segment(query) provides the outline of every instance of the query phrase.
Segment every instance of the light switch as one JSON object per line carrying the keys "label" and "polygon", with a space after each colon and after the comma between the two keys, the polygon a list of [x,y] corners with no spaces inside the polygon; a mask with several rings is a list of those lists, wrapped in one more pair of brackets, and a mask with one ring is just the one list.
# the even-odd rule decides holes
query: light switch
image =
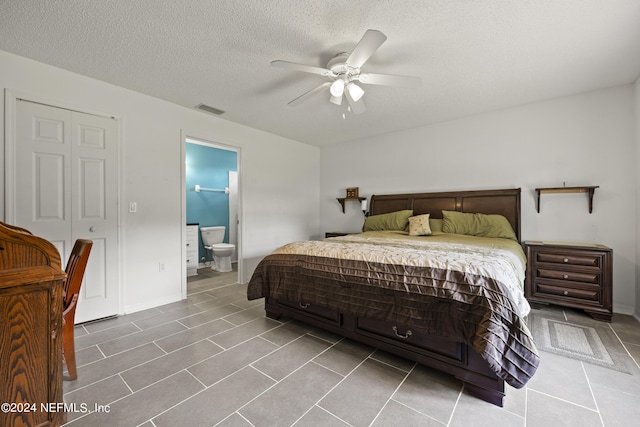
{"label": "light switch", "polygon": [[130,213],[134,213],[137,212],[137,206],[136,202],[130,202],[129,205],[129,211]]}

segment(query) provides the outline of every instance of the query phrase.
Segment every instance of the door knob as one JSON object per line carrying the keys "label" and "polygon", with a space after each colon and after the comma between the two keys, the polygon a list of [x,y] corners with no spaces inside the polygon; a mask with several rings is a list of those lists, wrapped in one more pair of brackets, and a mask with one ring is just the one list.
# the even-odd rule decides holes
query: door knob
{"label": "door knob", "polygon": [[89,229],[90,232],[95,232],[95,227],[93,226],[92,225]]}

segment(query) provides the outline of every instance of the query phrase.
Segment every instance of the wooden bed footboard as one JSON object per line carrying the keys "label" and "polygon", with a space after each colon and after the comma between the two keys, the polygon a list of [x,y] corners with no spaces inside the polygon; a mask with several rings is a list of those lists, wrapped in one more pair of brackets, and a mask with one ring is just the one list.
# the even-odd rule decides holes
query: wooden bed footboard
{"label": "wooden bed footboard", "polygon": [[393,325],[384,321],[364,318],[348,313],[343,313],[320,306],[306,304],[302,306],[296,302],[276,300],[272,298],[265,298],[265,309],[267,317],[277,319],[284,315],[354,340],[439,370],[454,376],[462,381],[468,393],[497,406],[502,406],[505,393],[505,382],[496,376],[483,359],[465,343],[452,341],[424,332],[419,332],[400,325]]}

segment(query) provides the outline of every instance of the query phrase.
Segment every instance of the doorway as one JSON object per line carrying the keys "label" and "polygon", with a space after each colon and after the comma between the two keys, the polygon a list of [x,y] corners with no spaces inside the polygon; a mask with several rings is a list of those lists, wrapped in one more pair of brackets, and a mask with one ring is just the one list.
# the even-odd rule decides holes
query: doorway
{"label": "doorway", "polygon": [[[242,258],[240,192],[240,152],[239,148],[200,138],[183,135],[183,226],[192,229],[196,223],[198,227],[197,237],[198,245],[198,268],[210,268],[213,264],[211,251],[206,251],[199,231],[201,227],[218,226],[224,226],[225,230],[223,243],[230,243],[236,246],[231,261],[237,264],[237,282],[242,283]],[[183,297],[186,297],[186,275],[190,273],[187,269],[183,275],[184,280]],[[189,243],[183,239],[185,246]]]}

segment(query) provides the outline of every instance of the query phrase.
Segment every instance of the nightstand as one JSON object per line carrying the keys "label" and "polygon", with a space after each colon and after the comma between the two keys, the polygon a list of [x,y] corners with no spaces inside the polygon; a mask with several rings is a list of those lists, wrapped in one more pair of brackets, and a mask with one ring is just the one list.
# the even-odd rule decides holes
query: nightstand
{"label": "nightstand", "polygon": [[354,233],[338,232],[326,232],[325,234],[325,238],[335,237],[349,235],[347,234],[352,234]]}
{"label": "nightstand", "polygon": [[525,284],[525,295],[528,301],[533,303],[554,304],[583,310],[595,319],[603,321],[611,321],[612,313],[612,249],[600,244],[586,244],[558,243],[534,241],[528,241],[523,243],[527,259],[527,268]]}

